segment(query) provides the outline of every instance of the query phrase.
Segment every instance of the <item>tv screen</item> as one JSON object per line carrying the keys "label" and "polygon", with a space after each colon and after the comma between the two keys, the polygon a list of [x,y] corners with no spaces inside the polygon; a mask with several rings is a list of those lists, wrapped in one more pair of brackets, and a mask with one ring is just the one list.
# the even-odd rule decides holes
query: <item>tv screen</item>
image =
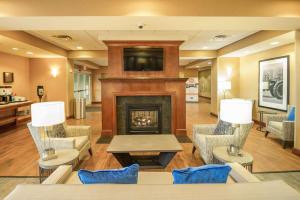
{"label": "tv screen", "polygon": [[163,65],[163,57],[164,51],[163,53],[163,48],[154,48],[138,47],[135,47],[131,48],[124,48],[124,53],[123,51],[124,59],[124,70],[127,71],[162,71],[164,66]]}

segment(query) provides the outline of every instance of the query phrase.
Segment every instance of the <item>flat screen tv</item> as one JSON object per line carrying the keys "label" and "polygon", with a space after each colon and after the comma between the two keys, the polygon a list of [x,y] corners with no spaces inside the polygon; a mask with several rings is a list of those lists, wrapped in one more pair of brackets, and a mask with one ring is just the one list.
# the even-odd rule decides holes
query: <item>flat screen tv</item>
{"label": "flat screen tv", "polygon": [[164,67],[163,65],[164,55],[164,49],[162,48],[156,48],[148,47],[150,48],[144,47],[134,47],[130,48],[124,48],[124,53],[123,51],[124,59],[124,71],[162,71]]}

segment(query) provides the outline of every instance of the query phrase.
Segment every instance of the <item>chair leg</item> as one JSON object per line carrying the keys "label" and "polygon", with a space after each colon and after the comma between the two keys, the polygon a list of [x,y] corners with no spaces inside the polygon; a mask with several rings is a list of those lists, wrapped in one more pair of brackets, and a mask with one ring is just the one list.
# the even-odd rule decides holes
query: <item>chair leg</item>
{"label": "chair leg", "polygon": [[193,155],[196,150],[196,147],[194,146],[193,145],[192,153]]}
{"label": "chair leg", "polygon": [[283,141],[282,143],[283,149],[286,149],[288,141],[287,143],[287,141]]}
{"label": "chair leg", "polygon": [[93,156],[93,153],[91,148],[88,150],[90,155]]}
{"label": "chair leg", "polygon": [[266,131],[265,133],[265,137],[267,137],[269,133],[269,131]]}

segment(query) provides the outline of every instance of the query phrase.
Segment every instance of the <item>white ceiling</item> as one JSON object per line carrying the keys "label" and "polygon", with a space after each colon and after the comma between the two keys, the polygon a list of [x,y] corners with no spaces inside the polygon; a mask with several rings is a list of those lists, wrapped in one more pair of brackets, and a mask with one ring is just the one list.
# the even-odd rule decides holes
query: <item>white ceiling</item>
{"label": "white ceiling", "polygon": [[249,55],[253,54],[270,49],[280,46],[292,43],[294,43],[295,39],[295,32],[293,31],[287,33],[259,43],[253,44],[255,45],[248,46],[244,48],[238,50],[225,55],[222,57],[240,57]]}
{"label": "white ceiling", "polygon": [[[228,31],[223,30],[209,31],[201,31],[189,30],[191,31],[183,30],[179,31],[173,30],[115,30],[83,31],[76,31],[73,30],[69,31],[26,31],[35,36],[68,50],[79,50],[75,47],[80,46],[85,50],[105,50],[107,49],[105,45],[102,41],[105,40],[180,40],[184,41],[180,48],[182,50],[214,50],[219,49],[231,43],[235,42],[256,32],[256,31]],[[70,36],[74,39],[69,41],[52,37],[54,35],[66,35]],[[223,41],[216,41],[212,39],[216,36],[220,34],[229,36]]]}

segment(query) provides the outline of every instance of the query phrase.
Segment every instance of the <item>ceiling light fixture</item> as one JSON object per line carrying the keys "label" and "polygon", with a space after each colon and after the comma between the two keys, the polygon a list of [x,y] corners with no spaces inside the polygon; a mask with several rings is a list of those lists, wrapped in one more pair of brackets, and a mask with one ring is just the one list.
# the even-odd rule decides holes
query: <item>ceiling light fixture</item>
{"label": "ceiling light fixture", "polygon": [[81,46],[76,46],[76,49],[81,50],[84,48]]}
{"label": "ceiling light fixture", "polygon": [[32,55],[34,53],[30,51],[29,51],[25,53],[29,54],[27,55]]}
{"label": "ceiling light fixture", "polygon": [[270,45],[276,45],[280,43],[277,41],[273,42],[271,42]]}
{"label": "ceiling light fixture", "polygon": [[212,39],[210,40],[212,41],[221,42],[225,40],[225,39],[229,37],[230,36],[223,34],[219,34],[221,35],[217,35]]}
{"label": "ceiling light fixture", "polygon": [[16,47],[14,47],[13,46],[12,50],[16,51],[20,49]]}

